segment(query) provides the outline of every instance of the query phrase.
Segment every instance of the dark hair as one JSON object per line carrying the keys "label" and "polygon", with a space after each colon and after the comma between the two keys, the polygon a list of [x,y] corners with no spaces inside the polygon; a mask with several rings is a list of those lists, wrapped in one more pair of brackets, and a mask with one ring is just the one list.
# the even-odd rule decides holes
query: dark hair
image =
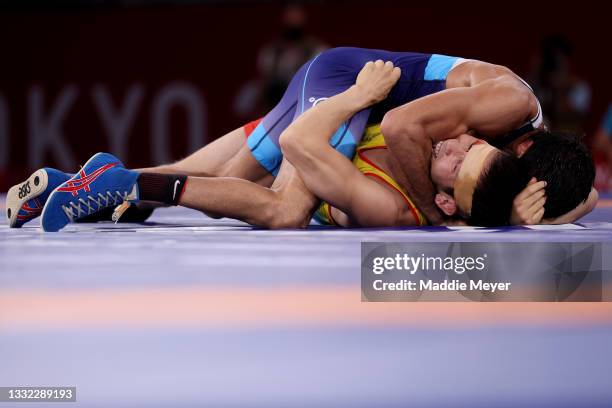
{"label": "dark hair", "polygon": [[545,206],[544,218],[555,218],[567,213],[586,200],[593,186],[595,175],[595,169],[591,154],[586,146],[582,143],[581,138],[574,135],[558,132],[541,131],[530,137],[533,143],[520,159],[529,177],[534,177],[539,181],[543,180],[547,181],[546,192],[547,200]]}
{"label": "dark hair", "polygon": [[485,226],[495,226],[508,225],[511,214],[513,202],[517,194],[525,188],[528,182],[528,177],[518,158],[507,152],[498,152],[490,161],[490,165],[483,172],[478,179],[472,199],[472,208],[468,223],[472,225]]}

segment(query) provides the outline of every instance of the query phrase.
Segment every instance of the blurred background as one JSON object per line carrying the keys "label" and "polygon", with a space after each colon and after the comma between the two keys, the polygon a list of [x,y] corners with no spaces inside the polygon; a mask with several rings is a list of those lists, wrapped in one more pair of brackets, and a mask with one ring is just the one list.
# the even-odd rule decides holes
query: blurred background
{"label": "blurred background", "polygon": [[327,47],[350,46],[449,54],[506,65],[526,79],[536,90],[551,128],[582,131],[598,162],[597,188],[611,190],[612,130],[608,15],[601,6],[582,3],[560,8],[524,2],[510,6],[420,5],[414,2],[372,1],[338,1],[282,2],[278,1],[96,0],[32,1],[2,1],[0,5],[0,187],[4,190],[37,168],[47,164],[72,172],[95,151],[109,151],[120,157],[128,166],[139,167],[175,160],[231,130],[264,114],[280,97],[291,75],[303,62]]}
{"label": "blurred background", "polygon": [[[185,209],[158,209],[149,224],[136,228],[121,225],[75,226],[63,234],[39,234],[37,221],[21,229],[0,228],[0,386],[77,386],[79,407],[405,407],[611,407],[612,303],[366,303],[360,301],[360,243],[365,240],[395,242],[425,240],[508,242],[555,241],[611,241],[607,223],[537,231],[435,232],[424,230],[342,230],[272,231],[252,229],[228,219],[212,220]],[[279,99],[293,72],[306,60],[327,47],[352,46],[448,54],[506,65],[527,80],[536,90],[551,128],[583,132],[598,162],[597,188],[612,190],[612,130],[609,14],[605,6],[579,2],[556,6],[520,1],[473,6],[461,3],[369,1],[316,1],[289,4],[277,1],[53,0],[0,0],[0,186],[3,191],[45,164],[72,172],[96,151],[111,151],[133,168],[175,160],[266,112]],[[610,243],[604,249],[603,265],[612,265]]]}

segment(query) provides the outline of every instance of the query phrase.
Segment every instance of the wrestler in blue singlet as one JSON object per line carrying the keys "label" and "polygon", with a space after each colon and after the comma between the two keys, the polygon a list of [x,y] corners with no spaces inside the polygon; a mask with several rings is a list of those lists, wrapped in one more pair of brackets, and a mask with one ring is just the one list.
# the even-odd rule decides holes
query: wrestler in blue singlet
{"label": "wrestler in blue singlet", "polygon": [[389,61],[401,69],[401,76],[385,101],[359,112],[346,123],[342,125],[330,140],[330,144],[349,159],[353,157],[355,149],[368,122],[380,122],[387,111],[416,99],[445,89],[447,76],[450,70],[464,60],[460,58],[441,55],[406,52],[392,52],[379,50],[343,47],[326,51],[304,64],[294,76],[281,100],[263,119],[248,138],[248,145],[252,153],[261,165],[274,175],[278,173],[282,159],[282,153],[279,146],[280,135],[300,114],[326,99],[346,90],[355,83],[358,74],[366,62],[378,60]]}

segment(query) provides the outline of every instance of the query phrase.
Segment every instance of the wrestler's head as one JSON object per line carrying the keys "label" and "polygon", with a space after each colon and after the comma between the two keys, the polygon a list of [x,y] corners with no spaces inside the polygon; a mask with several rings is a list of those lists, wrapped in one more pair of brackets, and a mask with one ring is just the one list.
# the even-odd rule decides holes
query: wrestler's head
{"label": "wrestler's head", "polygon": [[431,177],[438,191],[435,198],[436,205],[448,216],[458,215],[468,220],[469,224],[487,226],[506,225],[510,217],[513,199],[527,185],[527,177],[517,158],[510,154],[497,149],[487,143],[468,134],[464,134],[455,139],[449,139],[434,145],[431,162]]}
{"label": "wrestler's head", "polygon": [[528,175],[547,182],[546,189],[546,202],[544,218],[556,218],[572,210],[588,198],[595,179],[595,167],[589,150],[583,142],[581,137],[567,133],[538,130],[528,138],[511,147],[520,160]]}

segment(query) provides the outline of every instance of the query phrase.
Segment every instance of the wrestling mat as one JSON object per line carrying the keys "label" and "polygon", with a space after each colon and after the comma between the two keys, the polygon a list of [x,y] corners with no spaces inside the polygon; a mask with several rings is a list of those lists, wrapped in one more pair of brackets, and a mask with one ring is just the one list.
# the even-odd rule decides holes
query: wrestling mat
{"label": "wrestling mat", "polygon": [[[594,212],[575,224],[494,229],[446,227],[343,230],[313,226],[307,230],[273,231],[255,229],[235,220],[213,220],[197,212],[178,208],[157,210],[146,225],[72,224],[59,234],[41,234],[37,220],[20,229],[9,229],[3,217],[0,229],[0,386],[77,386],[77,403],[65,403],[66,407],[186,407],[207,406],[230,407],[587,407],[612,406],[610,375],[612,364],[612,303],[365,303],[360,301],[360,242],[367,241],[605,242],[612,242],[612,200],[603,198]],[[604,264],[612,265],[611,254],[604,253]]]}

